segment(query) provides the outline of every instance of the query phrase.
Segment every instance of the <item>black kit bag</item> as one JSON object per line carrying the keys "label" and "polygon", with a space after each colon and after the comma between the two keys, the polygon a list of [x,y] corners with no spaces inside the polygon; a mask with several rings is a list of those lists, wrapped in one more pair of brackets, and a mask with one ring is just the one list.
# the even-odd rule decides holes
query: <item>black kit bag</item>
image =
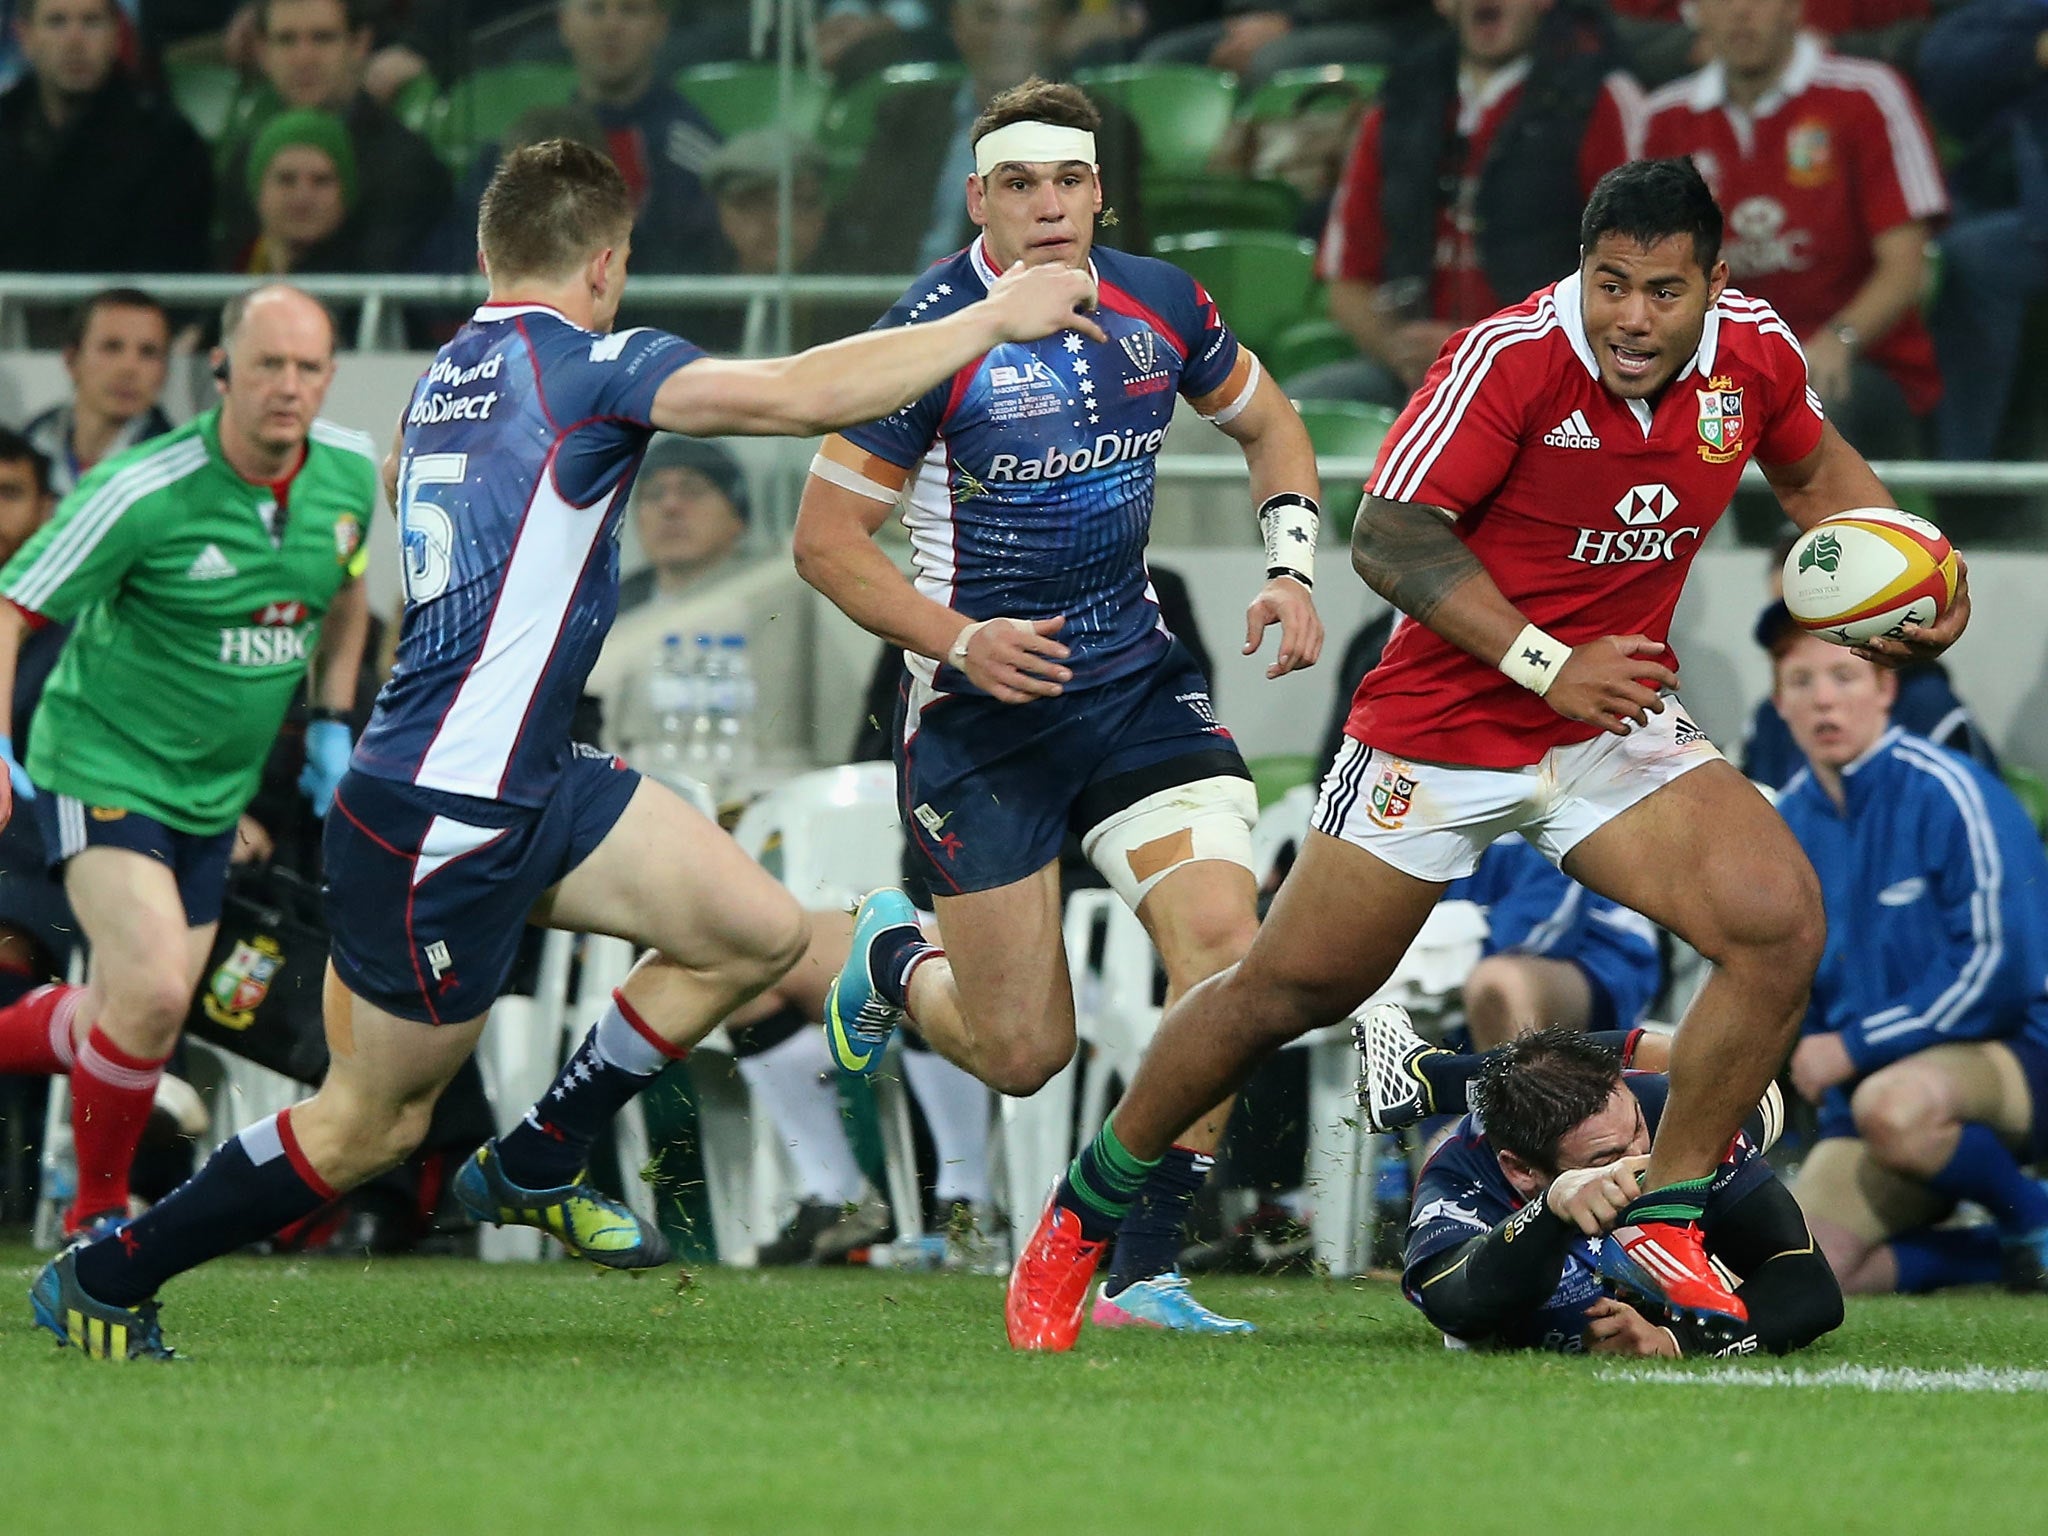
{"label": "black kit bag", "polygon": [[185,1026],[189,1035],[314,1088],[320,1084],[329,1062],[322,1017],[322,991],[329,943],[317,884],[275,863],[232,868],[216,940]]}

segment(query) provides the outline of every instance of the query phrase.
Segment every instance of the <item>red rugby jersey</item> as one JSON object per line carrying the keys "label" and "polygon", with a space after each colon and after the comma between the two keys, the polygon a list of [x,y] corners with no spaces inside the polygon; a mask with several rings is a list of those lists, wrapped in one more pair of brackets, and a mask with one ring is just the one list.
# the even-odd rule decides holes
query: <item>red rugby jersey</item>
{"label": "red rugby jersey", "polygon": [[[1651,95],[1647,155],[1690,155],[1725,210],[1728,231],[1723,248],[1733,282],[1770,302],[1800,337],[1812,336],[1830,321],[1866,281],[1874,266],[1873,237],[1906,221],[1938,218],[1948,209],[1944,184],[1920,110],[1906,81],[1884,64],[1832,55],[1812,35],[1801,35],[1781,81],[1747,114],[1727,100],[1724,70],[1716,63]],[[1916,307],[1882,337],[1865,338],[1865,354],[1896,379],[1916,415],[1935,406],[1942,390],[1931,338]]]}
{"label": "red rugby jersey", "polygon": [[[1531,62],[1526,60],[1496,73],[1482,91],[1459,90],[1459,127],[1464,148],[1458,192],[1439,212],[1435,262],[1427,309],[1403,318],[1431,318],[1466,326],[1497,311],[1507,299],[1493,292],[1481,264],[1472,204],[1492,138],[1516,108]],[[1385,235],[1382,219],[1382,107],[1374,105],[1363,118],[1332,204],[1316,260],[1321,280],[1346,279],[1378,284],[1384,280]],[[1578,169],[1582,196],[1589,195],[1601,174],[1641,154],[1646,123],[1646,97],[1630,75],[1609,74],[1591,113],[1581,144]]]}
{"label": "red rugby jersey", "polygon": [[[1819,444],[1823,422],[1796,339],[1769,304],[1729,289],[1709,313],[1698,352],[1655,404],[1618,399],[1602,384],[1580,310],[1580,277],[1576,274],[1452,338],[1382,445],[1368,489],[1387,500],[1441,507],[1456,515],[1455,531],[1525,618],[1570,645],[1636,632],[1664,642],[1692,558],[1734,494],[1744,463],[1753,455],[1766,464],[1796,463]],[[1377,748],[1413,759],[1488,767],[1535,764],[1552,747],[1591,739],[1599,729],[1563,718],[1539,698],[1422,625],[1403,621],[1354,698],[1346,732]]]}

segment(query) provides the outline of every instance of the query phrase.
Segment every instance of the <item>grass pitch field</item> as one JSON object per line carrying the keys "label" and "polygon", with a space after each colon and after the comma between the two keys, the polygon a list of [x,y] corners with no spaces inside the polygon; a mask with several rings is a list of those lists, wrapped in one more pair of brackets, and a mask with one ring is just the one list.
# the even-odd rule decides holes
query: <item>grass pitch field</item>
{"label": "grass pitch field", "polygon": [[982,1277],[701,1270],[679,1292],[674,1269],[634,1280],[567,1263],[498,1267],[456,1261],[227,1261],[185,1278],[168,1292],[167,1335],[192,1358],[178,1366],[95,1366],[30,1329],[23,1297],[35,1256],[0,1248],[0,1532],[31,1534],[279,1533],[763,1532],[1423,1532],[2008,1533],[2048,1527],[2048,1298],[1980,1294],[1854,1303],[1844,1332],[1792,1361],[1649,1368],[1594,1361],[1451,1354],[1384,1282],[1207,1281],[1203,1295],[1262,1323],[1256,1338],[1207,1340],[1091,1331],[1069,1357],[1014,1357],[1002,1343],[999,1281]]}

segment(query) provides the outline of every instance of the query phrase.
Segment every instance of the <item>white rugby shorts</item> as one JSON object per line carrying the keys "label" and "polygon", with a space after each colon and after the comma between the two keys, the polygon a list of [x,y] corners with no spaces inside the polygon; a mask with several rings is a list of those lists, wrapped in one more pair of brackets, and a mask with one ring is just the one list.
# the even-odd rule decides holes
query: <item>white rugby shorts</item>
{"label": "white rugby shorts", "polygon": [[1353,844],[1415,878],[1442,883],[1471,875],[1488,845],[1510,832],[1520,832],[1557,865],[1579,842],[1667,783],[1722,755],[1672,696],[1662,711],[1624,737],[1603,733],[1588,741],[1554,748],[1534,765],[1504,770],[1399,758],[1347,736],[1322,786],[1311,824],[1316,830]]}

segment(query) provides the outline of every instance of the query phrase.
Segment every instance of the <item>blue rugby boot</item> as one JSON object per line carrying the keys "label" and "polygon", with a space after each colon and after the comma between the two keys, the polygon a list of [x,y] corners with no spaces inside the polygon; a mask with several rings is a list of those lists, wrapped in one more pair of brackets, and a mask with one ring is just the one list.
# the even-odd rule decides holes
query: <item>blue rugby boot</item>
{"label": "blue rugby boot", "polygon": [[632,1270],[661,1266],[671,1258],[669,1244],[656,1226],[643,1221],[627,1206],[606,1196],[582,1180],[549,1189],[527,1189],[513,1183],[501,1170],[493,1141],[486,1143],[464,1164],[453,1181],[453,1190],[464,1209],[479,1222],[534,1227],[556,1236],[572,1254],[608,1268]]}
{"label": "blue rugby boot", "polygon": [[1243,1335],[1257,1331],[1251,1322],[1222,1316],[1192,1297],[1187,1278],[1173,1271],[1132,1283],[1111,1296],[1107,1281],[1100,1287],[1090,1320],[1095,1327],[1146,1326],[1178,1332],[1209,1335]]}
{"label": "blue rugby boot", "polygon": [[131,1309],[105,1304],[91,1297],[79,1285],[75,1275],[76,1249],[67,1249],[43,1267],[29,1291],[34,1324],[54,1334],[61,1346],[76,1346],[90,1358],[118,1361],[146,1359],[168,1362],[178,1357],[164,1342],[158,1320],[158,1304],[153,1299]]}
{"label": "blue rugby boot", "polygon": [[899,965],[908,949],[926,946],[913,905],[901,891],[886,887],[870,892],[856,908],[850,955],[827,991],[824,1026],[831,1054],[840,1068],[866,1077],[876,1071],[890,1039],[905,1017],[904,1007],[885,996],[879,982],[880,968],[891,959]]}

